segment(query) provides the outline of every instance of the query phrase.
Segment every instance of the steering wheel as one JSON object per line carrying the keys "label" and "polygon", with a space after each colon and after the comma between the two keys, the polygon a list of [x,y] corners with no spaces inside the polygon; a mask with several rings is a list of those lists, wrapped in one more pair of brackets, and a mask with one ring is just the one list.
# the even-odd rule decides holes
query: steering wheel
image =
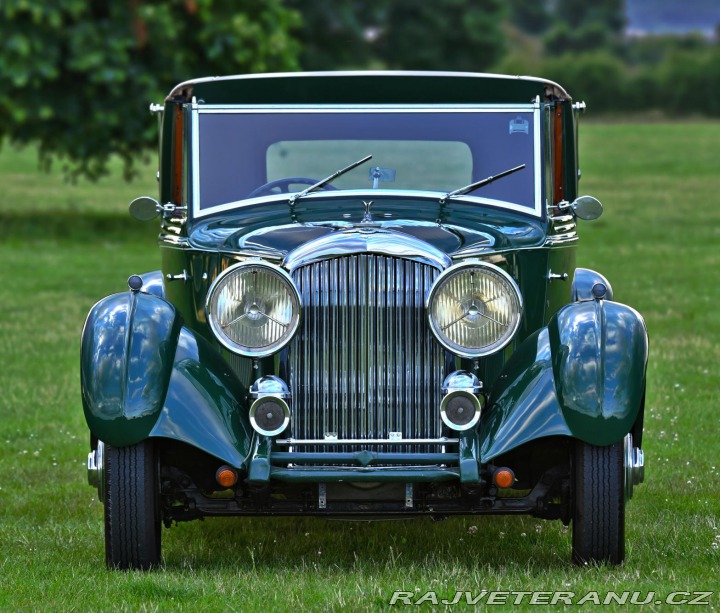
{"label": "steering wheel", "polygon": [[[265,184],[260,186],[251,192],[248,196],[249,198],[286,193],[294,193],[301,190],[293,190],[290,186],[297,185],[301,185],[310,186],[316,184],[319,180],[306,177],[288,177],[271,181]],[[329,184],[325,184],[320,190],[337,190],[337,188]]]}

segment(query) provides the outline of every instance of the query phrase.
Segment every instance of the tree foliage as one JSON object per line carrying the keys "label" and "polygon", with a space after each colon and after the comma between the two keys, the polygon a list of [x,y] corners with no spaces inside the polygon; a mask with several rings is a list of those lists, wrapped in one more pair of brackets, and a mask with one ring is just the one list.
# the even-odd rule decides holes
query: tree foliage
{"label": "tree foliage", "polygon": [[282,0],[241,0],[231,3],[209,0],[168,0],[160,3],[147,0],[61,0],[38,2],[27,0],[4,0],[0,5],[0,72],[3,76],[3,86],[0,90],[0,139],[22,144],[37,141],[44,166],[54,157],[63,158],[70,175],[96,178],[105,172],[109,155],[118,154],[125,162],[126,175],[132,172],[132,159],[156,141],[156,129],[145,113],[148,103],[160,101],[175,83],[197,76],[297,69],[297,45],[289,31],[300,24],[297,14],[284,6]]}
{"label": "tree foliage", "polygon": [[386,28],[382,30],[378,42],[384,58],[389,68],[402,69],[478,71],[487,70],[499,60],[504,52],[504,36],[500,28],[505,12],[502,0],[475,0],[469,3],[464,0],[445,0],[434,2],[418,2],[414,0],[395,0],[390,2]]}
{"label": "tree foliage", "polygon": [[583,52],[596,50],[617,48],[625,23],[625,0],[607,0],[588,2],[584,0],[557,0],[555,7],[555,24],[546,35],[545,40],[546,48],[556,55],[571,52]]}
{"label": "tree foliage", "polygon": [[541,34],[549,27],[551,20],[550,9],[546,0],[510,0],[508,3],[511,22],[521,30],[528,33],[535,34]]}
{"label": "tree foliage", "polygon": [[374,44],[375,37],[385,15],[385,5],[387,0],[372,2],[360,0],[286,0],[286,5],[294,9],[301,15],[302,25],[295,35],[300,44],[299,62],[303,70],[363,69],[373,65],[376,51]]}
{"label": "tree foliage", "polygon": [[302,47],[300,62],[305,70],[324,70],[348,68],[367,68],[482,71],[488,69],[500,59],[504,50],[504,37],[501,26],[505,13],[503,0],[436,0],[432,2],[420,2],[411,0],[288,0],[288,5],[298,10],[303,20],[303,28],[298,34]]}

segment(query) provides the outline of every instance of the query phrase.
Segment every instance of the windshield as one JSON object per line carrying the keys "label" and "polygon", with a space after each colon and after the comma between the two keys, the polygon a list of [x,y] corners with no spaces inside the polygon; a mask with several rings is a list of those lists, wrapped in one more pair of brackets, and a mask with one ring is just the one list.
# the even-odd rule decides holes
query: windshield
{"label": "windshield", "polygon": [[368,155],[373,159],[336,178],[321,190],[368,190],[372,189],[438,192],[440,196],[513,167],[525,164],[522,171],[487,185],[462,197],[482,197],[503,206],[536,214],[539,209],[535,162],[537,116],[530,105],[517,109],[312,109],[224,109],[199,107],[195,134],[195,215],[202,215],[243,205],[247,199],[300,192],[338,170]]}

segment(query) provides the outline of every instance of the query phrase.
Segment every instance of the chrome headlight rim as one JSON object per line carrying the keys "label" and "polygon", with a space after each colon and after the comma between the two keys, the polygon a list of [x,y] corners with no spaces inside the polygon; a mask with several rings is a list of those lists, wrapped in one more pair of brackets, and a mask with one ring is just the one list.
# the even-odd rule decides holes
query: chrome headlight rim
{"label": "chrome headlight rim", "polygon": [[[258,259],[253,259],[234,264],[222,271],[214,280],[210,286],[206,295],[205,308],[206,320],[215,338],[223,347],[236,354],[246,357],[259,359],[273,355],[281,350],[291,341],[298,329],[301,317],[301,298],[299,290],[289,273],[277,265]],[[235,342],[224,333],[212,311],[212,303],[214,295],[222,285],[226,278],[243,268],[263,268],[279,277],[290,291],[293,303],[293,317],[289,329],[281,339],[270,345],[259,347],[248,347]]]}
{"label": "chrome headlight rim", "polygon": [[[430,328],[436,340],[447,350],[460,357],[473,359],[485,357],[496,353],[507,347],[514,338],[518,331],[524,310],[522,295],[516,282],[511,275],[497,265],[481,260],[467,260],[453,265],[446,269],[437,277],[430,290],[426,302],[426,317]],[[486,270],[499,276],[506,281],[514,293],[518,306],[518,314],[512,326],[501,342],[494,343],[486,348],[471,351],[466,348],[448,341],[437,325],[432,315],[432,304],[438,293],[450,277],[461,273],[472,268]]]}

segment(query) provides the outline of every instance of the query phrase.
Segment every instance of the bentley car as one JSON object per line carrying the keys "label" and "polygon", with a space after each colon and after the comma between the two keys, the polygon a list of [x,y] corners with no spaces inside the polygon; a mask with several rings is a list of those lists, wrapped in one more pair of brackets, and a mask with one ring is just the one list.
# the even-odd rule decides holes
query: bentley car
{"label": "bentley car", "polygon": [[610,283],[598,272],[576,267],[577,221],[596,219],[603,210],[597,199],[578,193],[577,117],[583,108],[557,83],[535,78],[468,73],[339,72],[246,75],[192,80],[176,86],[163,103],[150,105],[159,118],[159,198],[139,197],[130,204],[130,215],[145,222],[159,216],[162,270],[130,275],[127,290],[101,299],[89,313],[82,336],[81,375],[83,409],[92,436],[87,475],[104,505],[106,561],[110,568],[148,568],[161,564],[161,526],[208,516],[312,516],[365,519],[520,513],[572,524],[572,555],[575,563],[622,563],[624,556],[625,504],[644,475],[642,437],[648,341],[644,319],[633,309],[615,301]]}

